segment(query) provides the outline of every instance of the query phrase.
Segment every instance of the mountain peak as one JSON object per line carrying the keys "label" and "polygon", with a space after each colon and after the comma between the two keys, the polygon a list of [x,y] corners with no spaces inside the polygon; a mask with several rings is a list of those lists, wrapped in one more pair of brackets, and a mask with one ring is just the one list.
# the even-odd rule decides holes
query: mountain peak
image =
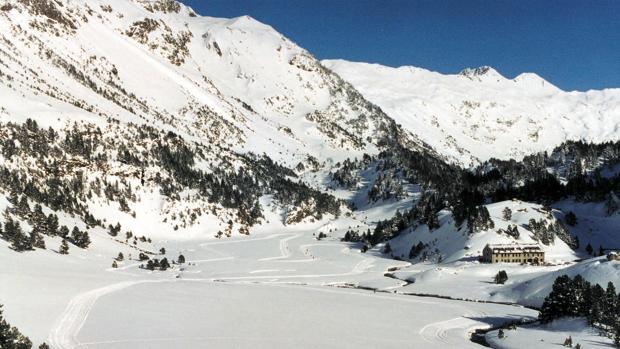
{"label": "mountain peak", "polygon": [[540,76],[534,73],[525,72],[519,75],[512,80],[517,83],[528,87],[529,88],[545,88],[559,91],[560,89],[554,85],[550,83]]}
{"label": "mountain peak", "polygon": [[466,77],[470,79],[476,77],[480,78],[481,77],[503,78],[503,76],[493,68],[489,66],[482,66],[475,68],[467,68],[462,70],[458,75]]}
{"label": "mountain peak", "polygon": [[227,21],[227,26],[232,28],[249,29],[261,29],[268,28],[273,30],[272,27],[261,22],[248,15],[238,16]]}

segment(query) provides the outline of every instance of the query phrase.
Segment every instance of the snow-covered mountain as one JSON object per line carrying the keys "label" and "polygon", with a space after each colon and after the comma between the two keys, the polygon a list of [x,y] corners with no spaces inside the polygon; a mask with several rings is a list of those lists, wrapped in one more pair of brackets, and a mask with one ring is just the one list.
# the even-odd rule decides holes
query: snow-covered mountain
{"label": "snow-covered mountain", "polygon": [[[365,100],[357,91],[304,50],[268,26],[246,16],[229,20],[198,16],[189,8],[173,0],[63,1],[4,0],[0,13],[0,118],[4,131],[4,163],[14,174],[33,179],[32,185],[45,193],[48,180],[70,181],[77,172],[81,173],[83,187],[113,184],[125,197],[82,192],[76,194],[81,213],[110,222],[122,221],[135,229],[145,225],[164,234],[188,228],[194,236],[224,229],[245,232],[244,225],[259,223],[263,203],[275,202],[270,210],[280,212],[284,223],[298,222],[306,218],[320,219],[324,213],[336,214],[338,203],[314,190],[324,190],[323,179],[335,162],[376,153],[394,142],[414,150],[434,154],[411,135],[398,128],[380,109]],[[44,138],[56,151],[44,152],[28,146],[28,133]],[[44,168],[61,157],[68,160],[59,163],[60,174]],[[31,118],[28,130],[15,128]],[[187,218],[190,211],[199,212],[189,225]],[[126,216],[114,214],[119,206]],[[17,134],[27,135],[20,141],[15,140]],[[210,226],[206,232],[195,226]],[[40,175],[29,177],[34,169]],[[284,191],[293,184],[300,187]]]}
{"label": "snow-covered mountain", "polygon": [[[317,145],[327,151],[347,145],[352,148],[356,140],[336,132],[329,143],[325,133],[338,122],[350,121],[362,114],[351,111],[350,118],[335,120],[330,114],[316,115],[316,123],[305,118],[315,112],[326,112],[329,107],[347,109],[346,99],[332,96],[330,92],[339,82],[306,52],[269,27],[250,18],[222,19],[198,17],[190,9],[172,1],[123,1],[90,1],[86,3],[75,1],[49,2],[50,7],[39,8],[36,1],[9,1],[1,14],[3,90],[3,114],[13,120],[19,117],[41,118],[41,125],[60,126],[68,120],[78,119],[90,122],[99,119],[113,118],[125,123],[148,124],[162,129],[171,130],[194,139],[261,153],[267,151],[277,160],[297,161],[304,160],[304,155],[317,151]],[[359,130],[355,137],[364,138],[364,130]],[[44,115],[56,114],[54,121]]]}
{"label": "snow-covered mountain", "polygon": [[[567,142],[548,155],[532,153],[553,148],[570,138],[600,142],[619,139],[619,90],[563,92],[530,73],[509,81],[490,68],[469,69],[456,76],[445,76],[415,68],[391,68],[340,61],[320,61],[269,26],[246,16],[232,19],[203,17],[175,0],[0,0],[0,263],[0,338],[6,318],[36,342],[60,349],[94,346],[103,348],[252,347],[400,348],[404,343],[430,348],[479,347],[466,339],[473,330],[536,317],[536,311],[507,305],[417,298],[402,294],[421,293],[488,301],[533,303],[523,295],[535,291],[537,304],[543,299],[555,277],[567,266],[596,283],[607,281],[606,274],[618,280],[619,262],[599,263],[573,261],[592,256],[591,246],[612,249],[620,216],[620,142],[599,145]],[[477,257],[487,243],[540,243],[551,263],[539,266],[480,264]],[[499,270],[507,270],[511,280],[503,287],[490,282]],[[482,161],[525,157],[523,161]],[[375,289],[383,294],[350,288]]]}
{"label": "snow-covered mountain", "polygon": [[620,89],[593,90],[585,92],[565,92],[533,73],[524,73],[512,79],[506,78],[491,67],[467,69],[456,75],[445,75],[420,68],[406,66],[394,68],[373,64],[351,62],[340,60],[324,60],[323,64],[351,83],[366,98],[377,105],[406,129],[455,162],[468,167],[491,158],[520,160],[524,155],[550,150],[568,140],[581,140],[592,142],[617,141],[620,137]]}

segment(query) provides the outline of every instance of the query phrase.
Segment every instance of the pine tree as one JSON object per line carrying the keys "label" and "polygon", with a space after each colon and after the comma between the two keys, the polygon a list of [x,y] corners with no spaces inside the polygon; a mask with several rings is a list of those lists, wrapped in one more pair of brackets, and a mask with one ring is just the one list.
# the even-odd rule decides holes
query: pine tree
{"label": "pine tree", "polygon": [[124,256],[122,252],[119,252],[118,256],[116,257],[116,261],[122,261],[124,260]]}
{"label": "pine tree", "polygon": [[59,234],[58,234],[61,238],[66,239],[69,235],[69,228],[67,226],[63,225],[59,230]]}
{"label": "pine tree", "polygon": [[18,329],[9,325],[3,317],[2,312],[2,305],[0,305],[0,348],[5,349],[29,349],[32,347],[32,343],[29,338],[20,333]]}
{"label": "pine tree", "polygon": [[569,211],[565,216],[565,221],[569,226],[573,226],[577,225],[577,218],[573,211]]}
{"label": "pine tree", "polygon": [[578,274],[574,278],[571,282],[571,289],[574,294],[575,303],[572,306],[571,312],[575,314],[575,315],[584,316],[587,314],[589,306],[587,303],[589,300],[589,292],[590,284],[582,276]]}
{"label": "pine tree", "polygon": [[615,320],[615,324],[613,328],[614,336],[614,342],[615,346],[620,348],[620,317],[619,317]]}
{"label": "pine tree", "polygon": [[605,294],[603,313],[603,322],[610,327],[613,327],[618,317],[617,311],[618,307],[618,295],[615,288],[614,284],[610,281],[607,286]]}
{"label": "pine tree", "polygon": [[19,216],[24,218],[28,216],[30,213],[30,207],[28,203],[27,197],[25,195],[20,198],[17,208],[16,206],[16,210]]}
{"label": "pine tree", "polygon": [[599,324],[603,322],[604,314],[604,301],[606,296],[605,291],[599,284],[593,284],[591,288],[591,298],[592,302],[589,313],[589,318],[588,316],[589,323],[594,325]]}
{"label": "pine tree", "polygon": [[71,234],[71,238],[74,244],[79,247],[82,248],[87,248],[90,244],[90,238],[88,232],[84,231],[84,232],[80,231],[78,227],[74,225],[74,227]]}
{"label": "pine tree", "polygon": [[168,269],[170,266],[169,262],[168,262],[167,258],[164,257],[160,262],[160,270],[164,271]]}
{"label": "pine tree", "polygon": [[45,343],[43,343],[37,348],[42,349],[50,349],[48,345]]}
{"label": "pine tree", "polygon": [[185,263],[185,258],[182,254],[180,255],[179,256],[177,261],[180,265],[181,264]]}
{"label": "pine tree", "polygon": [[589,242],[586,247],[586,252],[590,255],[592,255],[594,251],[592,246]]}
{"label": "pine tree", "polygon": [[112,268],[118,268],[118,265],[116,260],[114,260],[112,264]]}
{"label": "pine tree", "polygon": [[15,222],[10,217],[5,224],[4,231],[6,236],[8,236],[8,240],[11,244],[11,248],[16,251],[20,252],[33,249],[30,237],[25,234],[22,230],[19,222]]}
{"label": "pine tree", "polygon": [[555,319],[563,316],[572,315],[571,311],[570,311],[573,299],[570,295],[571,291],[571,279],[566,275],[562,275],[556,279],[553,285],[551,293],[546,297],[541,308],[539,319],[544,323],[548,323]]}
{"label": "pine tree", "polygon": [[2,231],[2,236],[5,240],[10,241],[13,237],[16,231],[16,228],[15,223],[10,215],[8,215],[5,211],[5,215],[7,215],[7,219],[4,225],[4,229]]}
{"label": "pine tree", "polygon": [[509,207],[505,207],[503,211],[503,219],[507,221],[510,221],[512,216],[512,211]]}
{"label": "pine tree", "polygon": [[420,240],[417,245],[413,245],[410,251],[409,255],[409,259],[413,259],[419,256],[420,253],[424,250],[425,246]]}
{"label": "pine tree", "polygon": [[59,251],[57,251],[61,254],[68,254],[69,252],[69,246],[66,240],[67,239],[63,239],[59,248]]}
{"label": "pine tree", "polygon": [[506,272],[507,271],[502,270],[498,272],[495,277],[494,280],[496,284],[503,284],[508,280],[508,276]]}
{"label": "pine tree", "polygon": [[[506,230],[505,233],[514,238],[517,239],[520,237],[520,233],[516,225],[509,225]],[[501,229],[500,230],[501,232]]]}
{"label": "pine tree", "polygon": [[30,234],[30,243],[33,247],[37,248],[44,249],[46,248],[45,241],[40,233],[39,234],[38,228],[34,227]]}
{"label": "pine tree", "polygon": [[389,242],[385,244],[383,251],[384,254],[388,254],[392,253],[392,249],[390,244],[389,243]]}
{"label": "pine tree", "polygon": [[42,206],[40,204],[36,204],[32,212],[31,217],[31,221],[33,228],[35,228],[39,229],[44,233],[46,232],[47,224],[47,218],[43,212],[42,210]]}
{"label": "pine tree", "polygon": [[46,225],[47,231],[47,235],[54,236],[59,234],[58,228],[59,230],[59,223],[57,215],[56,215],[52,213],[50,214],[49,214],[46,220]]}
{"label": "pine tree", "polygon": [[109,230],[109,235],[116,237],[120,231],[121,230],[121,226],[120,223],[117,223],[116,226],[111,225],[111,224],[108,226]]}

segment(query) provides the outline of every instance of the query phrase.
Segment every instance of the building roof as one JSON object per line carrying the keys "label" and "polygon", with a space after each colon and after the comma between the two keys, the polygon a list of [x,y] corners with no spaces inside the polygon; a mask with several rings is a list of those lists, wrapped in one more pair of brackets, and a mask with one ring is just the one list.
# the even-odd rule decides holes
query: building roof
{"label": "building roof", "polygon": [[537,252],[544,252],[541,247],[541,246],[535,243],[529,244],[487,244],[485,248],[487,247],[491,249],[493,253],[514,253]]}

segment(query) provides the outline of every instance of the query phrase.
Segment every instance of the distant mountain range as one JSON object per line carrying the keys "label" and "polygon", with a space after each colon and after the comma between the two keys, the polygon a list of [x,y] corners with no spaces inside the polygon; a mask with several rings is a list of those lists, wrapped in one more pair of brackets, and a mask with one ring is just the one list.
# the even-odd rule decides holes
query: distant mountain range
{"label": "distant mountain range", "polygon": [[593,90],[585,92],[567,92],[561,90],[534,73],[524,73],[512,79],[507,79],[491,67],[467,69],[456,75],[445,75],[415,67],[392,68],[374,64],[356,63],[339,60],[327,60],[322,63],[348,81],[371,102],[377,105],[398,123],[438,151],[460,165],[468,167],[491,158],[520,160],[525,155],[549,150],[568,140],[580,140],[597,143],[618,140],[620,136],[620,89]]}

